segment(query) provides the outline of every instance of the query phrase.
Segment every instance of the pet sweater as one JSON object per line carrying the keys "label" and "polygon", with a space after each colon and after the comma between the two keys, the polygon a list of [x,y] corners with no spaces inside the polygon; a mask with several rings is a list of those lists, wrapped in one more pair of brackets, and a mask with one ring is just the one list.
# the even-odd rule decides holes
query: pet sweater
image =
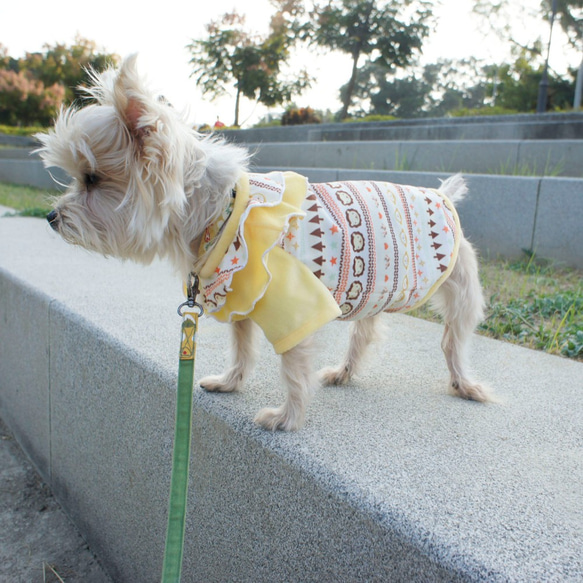
{"label": "pet sweater", "polygon": [[200,251],[209,255],[199,273],[203,302],[206,313],[225,323],[250,318],[259,325],[278,354],[289,350],[332,319],[355,320],[383,312],[407,311],[422,305],[448,277],[456,261],[461,233],[458,216],[451,202],[437,190],[370,181],[310,184],[305,177],[292,172],[274,172],[267,174],[245,174],[238,183],[234,200],[205,232]]}

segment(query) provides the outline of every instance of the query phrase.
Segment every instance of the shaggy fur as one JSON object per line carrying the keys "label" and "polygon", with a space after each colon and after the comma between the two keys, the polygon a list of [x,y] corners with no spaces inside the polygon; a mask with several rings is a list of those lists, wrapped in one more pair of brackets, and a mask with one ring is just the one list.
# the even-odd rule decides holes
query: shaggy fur
{"label": "shaggy fur", "polygon": [[[52,131],[36,136],[43,145],[39,150],[46,167],[61,166],[71,177],[71,183],[48,217],[50,224],[66,241],[103,254],[148,264],[157,256],[168,258],[183,277],[196,270],[206,260],[197,253],[206,226],[215,220],[226,206],[234,186],[248,167],[248,151],[215,138],[203,138],[188,126],[173,108],[147,90],[136,69],[136,60],[134,56],[125,60],[119,69],[93,75],[93,86],[86,91],[95,102],[82,108],[72,108],[62,111]],[[471,334],[483,315],[483,302],[474,251],[466,240],[462,239],[456,264],[450,276],[430,301],[444,319],[445,329],[442,345],[451,376],[450,389],[460,397],[481,401],[488,400],[486,388],[469,377],[465,353]],[[265,429],[295,430],[302,426],[310,395],[319,382],[311,366],[312,342],[308,339],[282,355],[282,376],[287,389],[286,399],[279,408],[261,410],[254,420]],[[234,361],[223,375],[201,379],[201,386],[208,391],[227,392],[239,389],[249,374],[257,357],[254,339],[256,326],[248,319],[233,324]],[[325,384],[343,384],[349,382],[358,369],[367,347],[375,337],[379,315],[354,323],[348,352],[340,366],[319,372],[319,380]],[[461,176],[455,176],[442,183],[441,191],[453,202],[459,201],[467,191]]]}

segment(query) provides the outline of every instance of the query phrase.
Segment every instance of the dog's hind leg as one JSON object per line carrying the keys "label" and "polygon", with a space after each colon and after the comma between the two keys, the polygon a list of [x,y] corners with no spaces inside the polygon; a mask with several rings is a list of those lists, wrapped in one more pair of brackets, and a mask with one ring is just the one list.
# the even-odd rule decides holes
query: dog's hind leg
{"label": "dog's hind leg", "polygon": [[467,365],[467,348],[473,333],[477,325],[483,318],[484,301],[481,286],[479,281],[476,255],[472,247],[466,240],[462,239],[456,264],[450,276],[437,291],[431,300],[431,304],[443,317],[445,329],[442,341],[442,347],[450,373],[450,389],[454,394],[463,398],[482,402],[490,400],[488,392],[485,386],[471,379]]}
{"label": "dog's hind leg", "polygon": [[259,411],[255,418],[255,422],[262,427],[269,430],[297,430],[303,425],[307,406],[314,388],[319,384],[312,368],[312,340],[308,338],[290,350],[282,354],[282,376],[287,392],[284,404],[276,408],[265,408]]}
{"label": "dog's hind leg", "polygon": [[349,348],[342,363],[337,367],[329,367],[322,369],[319,373],[320,382],[324,385],[340,385],[348,383],[356,372],[366,352],[367,347],[377,338],[377,329],[379,318],[382,316],[380,314],[364,319],[355,321],[352,325]]}
{"label": "dog's hind leg", "polygon": [[202,388],[210,392],[231,392],[240,388],[247,377],[253,368],[257,357],[256,342],[256,325],[249,319],[233,322],[232,329],[233,359],[233,365],[221,375],[204,377],[199,383]]}

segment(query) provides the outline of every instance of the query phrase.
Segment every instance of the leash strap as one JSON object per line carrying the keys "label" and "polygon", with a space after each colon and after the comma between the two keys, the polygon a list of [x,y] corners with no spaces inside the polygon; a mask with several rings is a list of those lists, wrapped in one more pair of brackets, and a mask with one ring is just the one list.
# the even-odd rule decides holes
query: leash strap
{"label": "leash strap", "polygon": [[[161,583],[179,583],[182,569],[186,513],[191,444],[193,383],[198,319],[203,310],[195,301],[198,290],[198,279],[194,276],[188,281],[188,300],[178,308],[178,313],[182,316],[181,339],[178,378],[174,443],[167,529]],[[195,307],[197,311],[190,311]]]}

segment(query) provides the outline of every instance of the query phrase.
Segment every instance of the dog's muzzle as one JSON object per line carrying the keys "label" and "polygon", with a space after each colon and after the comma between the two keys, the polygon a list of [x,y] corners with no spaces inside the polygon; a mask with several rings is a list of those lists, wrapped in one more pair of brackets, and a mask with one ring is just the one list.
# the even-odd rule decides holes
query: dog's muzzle
{"label": "dog's muzzle", "polygon": [[59,216],[57,212],[58,211],[53,210],[48,214],[46,218],[50,225],[54,230],[58,229],[59,220]]}

